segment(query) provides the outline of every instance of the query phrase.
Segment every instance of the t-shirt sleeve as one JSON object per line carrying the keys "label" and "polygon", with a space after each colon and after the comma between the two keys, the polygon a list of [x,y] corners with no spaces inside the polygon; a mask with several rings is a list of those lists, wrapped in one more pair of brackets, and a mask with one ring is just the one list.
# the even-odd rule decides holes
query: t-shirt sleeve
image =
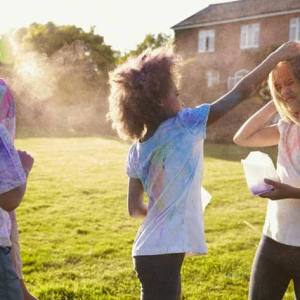
{"label": "t-shirt sleeve", "polygon": [[277,124],[278,129],[281,137],[282,136],[285,134],[286,129],[288,125],[288,122],[281,118],[280,118]]}
{"label": "t-shirt sleeve", "polygon": [[206,134],[206,126],[209,113],[211,105],[209,104],[203,104],[193,108],[186,108],[182,110],[179,114],[179,119],[183,126],[193,134],[202,136],[201,137],[201,138],[205,138]]}
{"label": "t-shirt sleeve", "polygon": [[0,194],[7,192],[26,183],[26,176],[24,171],[18,154],[15,148],[7,131],[2,124],[0,127]]}
{"label": "t-shirt sleeve", "polygon": [[126,172],[128,176],[128,177],[133,178],[140,178],[138,177],[137,166],[137,152],[135,144],[131,146],[128,154],[126,166]]}

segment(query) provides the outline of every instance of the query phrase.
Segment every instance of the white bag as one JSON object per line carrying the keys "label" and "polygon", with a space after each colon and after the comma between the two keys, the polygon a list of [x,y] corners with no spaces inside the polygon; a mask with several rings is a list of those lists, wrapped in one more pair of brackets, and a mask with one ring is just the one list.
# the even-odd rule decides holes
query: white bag
{"label": "white bag", "polygon": [[268,154],[258,151],[250,152],[246,159],[241,160],[243,167],[247,183],[249,189],[253,195],[258,195],[272,190],[272,186],[265,183],[263,179],[270,179],[276,181],[280,181],[277,174],[276,170],[272,161]]}

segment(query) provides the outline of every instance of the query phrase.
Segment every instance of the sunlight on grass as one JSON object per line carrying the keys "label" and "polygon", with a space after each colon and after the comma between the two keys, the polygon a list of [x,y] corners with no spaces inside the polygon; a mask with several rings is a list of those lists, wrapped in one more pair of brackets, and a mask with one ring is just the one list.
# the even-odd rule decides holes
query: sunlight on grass
{"label": "sunlight on grass", "polygon": [[[35,158],[35,165],[29,180],[28,191],[23,203],[18,210],[25,278],[31,290],[42,299],[53,300],[139,299],[139,285],[132,268],[131,247],[140,220],[131,219],[127,214],[126,196],[127,180],[125,173],[125,160],[129,145],[112,139],[94,138],[45,139],[41,138],[17,140],[17,146],[32,153]],[[266,204],[265,200],[252,197],[247,190],[239,161],[248,152],[233,146],[215,145],[206,145],[206,151],[204,184],[213,196],[212,202],[207,208],[205,218],[209,255],[201,257],[190,257],[185,260],[182,277],[183,283],[184,300],[201,299],[246,299],[251,265],[255,250],[260,237]],[[285,299],[293,299],[291,290]]]}

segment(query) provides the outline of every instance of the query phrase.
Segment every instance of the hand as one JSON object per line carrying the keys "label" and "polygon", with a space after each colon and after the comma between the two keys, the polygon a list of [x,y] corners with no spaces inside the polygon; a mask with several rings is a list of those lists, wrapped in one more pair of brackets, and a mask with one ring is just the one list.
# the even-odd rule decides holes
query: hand
{"label": "hand", "polygon": [[279,61],[291,59],[292,58],[300,55],[300,43],[292,41],[288,41],[280,46],[274,53],[274,54],[279,55]]}
{"label": "hand", "polygon": [[24,300],[37,300],[39,299],[35,297],[28,292],[26,293],[28,294],[24,294]]}
{"label": "hand", "polygon": [[287,184],[285,184],[268,179],[263,180],[268,184],[272,186],[274,188],[269,192],[268,192],[258,195],[263,198],[268,198],[272,200],[279,200],[289,198],[298,198],[299,196],[299,191],[298,189]]}
{"label": "hand", "polygon": [[18,150],[19,157],[21,161],[23,168],[27,175],[28,175],[31,170],[33,166],[34,160],[32,156],[25,151]]}
{"label": "hand", "polygon": [[24,281],[25,280],[20,279],[21,286],[23,291],[24,299],[25,300],[38,300],[37,298],[32,295],[31,294],[28,290]]}

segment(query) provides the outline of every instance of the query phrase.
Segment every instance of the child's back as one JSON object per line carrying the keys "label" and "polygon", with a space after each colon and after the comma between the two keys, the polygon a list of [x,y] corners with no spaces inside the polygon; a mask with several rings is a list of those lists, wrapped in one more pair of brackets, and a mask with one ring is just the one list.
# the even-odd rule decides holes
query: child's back
{"label": "child's back", "polygon": [[175,116],[163,122],[152,137],[143,143],[139,142],[133,144],[129,152],[127,168],[128,177],[140,179],[149,198],[148,212],[143,224],[140,229],[133,248],[133,256],[140,255],[153,255],[171,253],[205,253],[207,250],[204,238],[201,197],[201,188],[199,184],[202,178],[203,162],[203,141],[205,136],[206,123],[210,105],[203,105],[193,109],[183,109]]}

